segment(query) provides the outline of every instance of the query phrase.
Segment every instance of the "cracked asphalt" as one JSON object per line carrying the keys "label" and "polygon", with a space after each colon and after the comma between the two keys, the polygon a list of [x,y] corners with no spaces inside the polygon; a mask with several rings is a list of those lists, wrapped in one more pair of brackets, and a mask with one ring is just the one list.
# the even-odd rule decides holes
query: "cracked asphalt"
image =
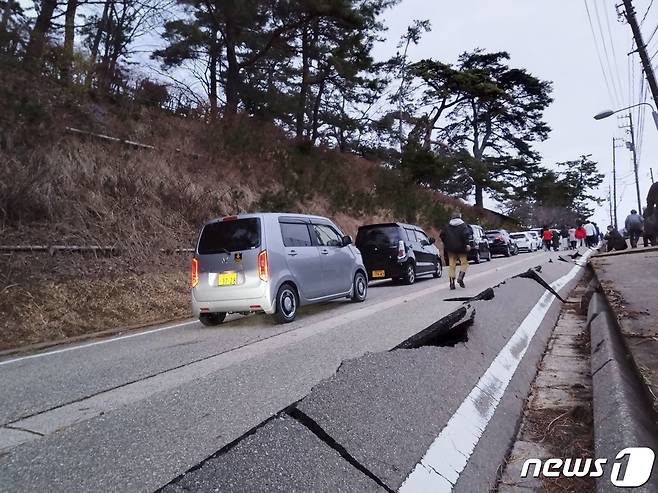
{"label": "cracked asphalt", "polygon": [[[530,279],[514,279],[498,287],[494,300],[475,302],[476,316],[466,344],[386,352],[460,306],[443,300],[456,294],[447,290],[447,280],[427,278],[410,287],[385,282],[372,285],[365,304],[337,301],[303,310],[295,324],[277,327],[267,316],[237,317],[218,329],[208,329],[195,322],[126,339],[115,338],[69,348],[59,348],[33,358],[0,359],[0,491],[152,491],[167,485],[173,491],[185,488],[200,491],[379,491],[382,487],[355,468],[305,426],[283,414],[245,438],[239,438],[295,402],[353,457],[391,489],[396,490],[545,289]],[[492,480],[508,445],[550,327],[550,318],[538,333],[456,487],[456,491],[475,491]],[[470,266],[466,289],[455,293],[469,297],[540,264],[543,278],[550,283],[570,270],[574,265],[557,261],[557,254],[536,253]],[[238,444],[215,458],[210,457],[235,440]]]}

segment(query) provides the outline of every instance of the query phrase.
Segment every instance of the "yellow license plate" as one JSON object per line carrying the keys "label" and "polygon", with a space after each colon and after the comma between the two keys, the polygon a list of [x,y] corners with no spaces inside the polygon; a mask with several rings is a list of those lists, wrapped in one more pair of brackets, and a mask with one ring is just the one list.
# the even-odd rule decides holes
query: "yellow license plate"
{"label": "yellow license plate", "polygon": [[226,273],[220,273],[218,277],[218,285],[221,286],[236,285],[237,283],[237,273],[235,272],[228,272]]}
{"label": "yellow license plate", "polygon": [[384,278],[385,276],[385,271],[383,270],[376,270],[372,271],[372,277],[375,278]]}

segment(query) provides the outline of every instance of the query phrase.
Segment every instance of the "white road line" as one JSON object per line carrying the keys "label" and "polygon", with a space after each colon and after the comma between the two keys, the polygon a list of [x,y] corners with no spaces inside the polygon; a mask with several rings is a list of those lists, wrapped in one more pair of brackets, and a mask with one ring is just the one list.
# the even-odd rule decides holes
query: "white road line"
{"label": "white road line", "polygon": [[[299,329],[288,331],[223,353],[197,362],[143,379],[124,386],[99,393],[81,400],[7,424],[44,435],[61,430],[132,403],[143,400],[157,393],[163,392],[207,376],[223,369],[286,347],[317,335],[374,315],[405,302],[412,301],[448,288],[448,284],[441,284],[392,298],[352,311],[310,324]],[[20,443],[39,439],[33,434],[20,437]],[[470,276],[470,280],[490,274],[496,270],[490,270]],[[16,446],[17,437],[13,437],[9,445],[3,444],[9,447]],[[2,432],[0,434],[0,449],[3,448]],[[511,267],[515,264],[507,264]]]}
{"label": "white road line", "polygon": [[[555,298],[550,292],[546,291],[521,324],[462,403],[399,489],[399,493],[434,492],[451,492],[496,410],[508,386],[537,331]],[[571,271],[550,285],[558,292],[577,275],[593,251],[589,250]]]}
{"label": "white road line", "polygon": [[63,353],[75,350],[123,340],[143,336],[192,324],[198,322],[195,320],[189,321],[140,332],[101,340],[79,345],[71,346],[59,349],[1,361],[0,362],[0,366],[1,366],[26,360]]}
{"label": "white road line", "polygon": [[[189,321],[145,331],[117,337],[113,337],[84,344],[76,345],[50,351],[43,352],[21,357],[0,361],[0,366],[11,364],[26,360],[59,354],[75,350],[88,348],[99,345],[152,334],[176,328],[183,326],[197,323],[197,319]],[[524,258],[493,269],[489,269],[481,273],[470,275],[467,279],[472,280],[503,270],[506,270],[518,264],[527,262],[528,258]],[[393,299],[397,299],[412,296],[416,293],[421,293],[425,294],[447,288],[447,283],[442,285],[419,291],[412,293]],[[354,311],[364,310],[361,308]],[[367,308],[368,304],[363,307]]]}

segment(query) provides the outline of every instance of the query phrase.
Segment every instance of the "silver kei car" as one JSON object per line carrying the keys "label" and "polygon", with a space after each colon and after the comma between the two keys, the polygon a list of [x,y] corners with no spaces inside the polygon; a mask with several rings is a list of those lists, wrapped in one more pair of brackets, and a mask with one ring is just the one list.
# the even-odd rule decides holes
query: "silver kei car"
{"label": "silver kei car", "polygon": [[350,236],[344,236],[338,227],[327,218],[297,214],[257,213],[226,217],[208,222],[202,228],[192,261],[191,292],[193,313],[204,325],[213,326],[223,322],[227,313],[263,312],[273,315],[279,323],[293,322],[300,306],[345,297],[357,302],[365,301],[367,294],[367,278],[361,255]]}

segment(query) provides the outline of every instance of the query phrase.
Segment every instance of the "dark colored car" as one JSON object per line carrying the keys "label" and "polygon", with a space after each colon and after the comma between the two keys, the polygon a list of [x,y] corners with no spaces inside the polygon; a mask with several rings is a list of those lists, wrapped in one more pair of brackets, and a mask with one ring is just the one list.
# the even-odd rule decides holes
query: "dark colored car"
{"label": "dark colored car", "polygon": [[361,252],[368,276],[370,280],[375,280],[391,278],[395,280],[403,280],[407,284],[413,284],[419,275],[433,275],[436,279],[442,276],[443,265],[439,251],[435,245],[435,239],[429,237],[419,226],[399,223],[385,223],[360,226],[358,230],[355,245]]}
{"label": "dark colored car", "polygon": [[480,225],[470,224],[469,227],[471,231],[470,245],[471,249],[468,255],[468,259],[473,261],[477,264],[479,264],[483,258],[490,262],[492,258],[492,253],[490,249],[490,242],[486,235],[484,230]]}
{"label": "dark colored car", "polygon": [[490,242],[490,249],[492,254],[497,254],[504,255],[507,257],[518,254],[518,247],[507,231],[503,229],[493,230],[486,231],[486,235]]}

